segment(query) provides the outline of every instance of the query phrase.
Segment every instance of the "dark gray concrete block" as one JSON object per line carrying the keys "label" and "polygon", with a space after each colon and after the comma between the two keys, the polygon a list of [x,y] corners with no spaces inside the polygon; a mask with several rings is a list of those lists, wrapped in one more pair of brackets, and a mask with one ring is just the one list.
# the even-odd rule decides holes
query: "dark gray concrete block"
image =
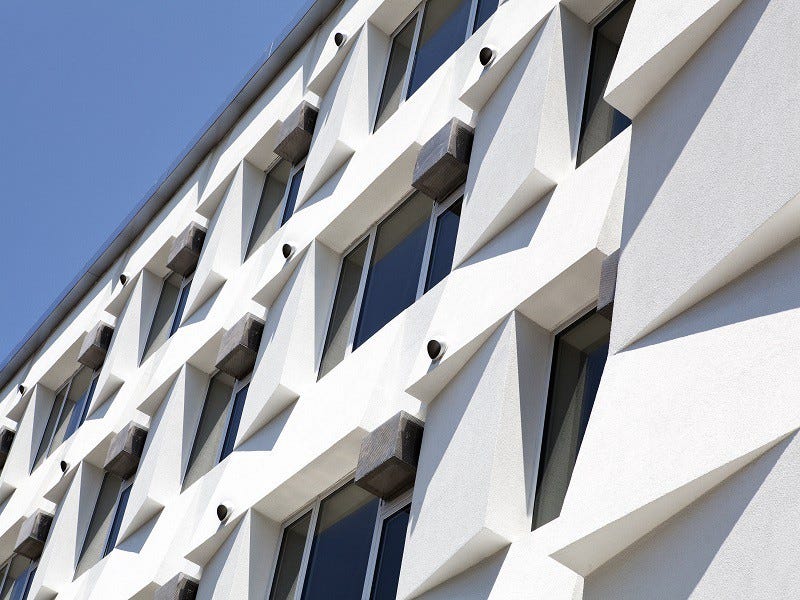
{"label": "dark gray concrete block", "polygon": [[223,335],[216,363],[216,367],[221,371],[237,379],[241,379],[253,370],[255,363],[263,331],[264,321],[248,313],[243,317]]}
{"label": "dark gray concrete block", "polygon": [[453,119],[430,139],[421,149],[414,169],[412,186],[435,200],[444,200],[466,181],[475,130],[457,119]]}
{"label": "dark gray concrete block", "polygon": [[131,422],[120,431],[111,442],[104,466],[105,471],[119,476],[124,480],[136,473],[143,452],[148,430],[141,425]]}
{"label": "dark gray concrete block", "polygon": [[308,153],[311,143],[318,114],[318,109],[304,100],[287,118],[282,124],[274,151],[277,155],[293,164],[298,164]]}
{"label": "dark gray concrete block", "polygon": [[167,267],[174,272],[184,277],[192,273],[195,269],[197,265],[206,235],[206,229],[196,223],[191,223],[176,239],[168,256]]}
{"label": "dark gray concrete block", "polygon": [[604,260],[601,266],[601,271],[597,309],[597,313],[611,320],[613,312],[618,267],[620,254],[620,250],[618,249]]}
{"label": "dark gray concrete block", "polygon": [[180,573],[174,577],[158,589],[154,594],[154,600],[195,600],[199,586],[199,581],[183,573]]}
{"label": "dark gray concrete block", "polygon": [[17,539],[14,551],[15,553],[26,557],[32,560],[37,560],[41,555],[52,524],[53,515],[41,510],[37,510],[34,514],[29,517],[22,525]]}
{"label": "dark gray concrete block", "polygon": [[7,427],[2,427],[0,430],[0,470],[4,467],[6,461],[15,437],[15,432]]}
{"label": "dark gray concrete block", "polygon": [[87,333],[80,349],[78,358],[78,362],[94,370],[100,369],[106,357],[114,331],[114,328],[107,324],[100,322],[92,330]]}
{"label": "dark gray concrete block", "polygon": [[405,412],[401,411],[376,429],[362,441],[355,476],[355,484],[376,496],[386,500],[391,500],[412,487],[415,479],[424,427],[423,422]]}

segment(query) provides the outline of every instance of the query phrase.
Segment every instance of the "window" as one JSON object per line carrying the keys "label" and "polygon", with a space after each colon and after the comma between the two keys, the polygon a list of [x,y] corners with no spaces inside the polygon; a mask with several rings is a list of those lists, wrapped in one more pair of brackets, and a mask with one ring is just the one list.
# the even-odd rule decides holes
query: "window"
{"label": "window", "polygon": [[336,590],[336,597],[347,598],[369,597],[374,600],[395,599],[410,510],[410,493],[392,502],[381,501],[351,482],[316,503],[298,519],[285,526],[270,593],[269,600],[287,600],[299,597],[303,600],[319,600],[331,598],[331,590]]}
{"label": "window", "polygon": [[85,537],[76,569],[76,578],[88,570],[115,548],[122,520],[127,504],[133,479],[124,481],[118,476],[107,472],[103,478],[89,525]]}
{"label": "window", "polygon": [[377,226],[344,257],[323,351],[319,376],[324,376],[351,351],[360,345],[442,279],[450,272],[461,209],[462,198],[457,194],[442,203],[436,203],[421,192],[415,192]]}
{"label": "window", "polygon": [[267,241],[293,214],[302,177],[304,161],[293,167],[288,161],[280,160],[268,171],[261,196],[248,243],[246,258]]}
{"label": "window", "polygon": [[168,337],[171,337],[180,326],[185,309],[190,289],[190,285],[192,280],[192,274],[182,280],[179,294]]}
{"label": "window", "polygon": [[376,118],[375,129],[379,128],[399,107],[402,102],[409,97],[460,47],[462,43],[494,13],[498,6],[499,0],[425,0],[398,30],[393,37]]}
{"label": "window", "polygon": [[36,456],[33,467],[35,469],[48,456],[76,431],[85,421],[97,381],[99,372],[95,372],[83,365],[78,371],[63,384],[56,393],[55,397]]}
{"label": "window", "polygon": [[242,385],[241,382],[237,382],[238,391],[234,391],[234,396],[229,413],[227,428],[219,458],[220,462],[233,452],[234,447],[248,390],[249,384]]}
{"label": "window", "polygon": [[594,31],[585,98],[582,128],[578,151],[578,166],[586,161],[607,143],[631,124],[629,119],[606,102],[603,98],[634,4],[634,0],[625,0],[595,27]]}
{"label": "window", "polygon": [[236,439],[249,385],[249,379],[238,381],[226,374],[219,372],[211,378],[196,432],[183,483],[183,489],[186,489],[232,452]]}
{"label": "window", "polygon": [[609,350],[610,323],[605,317],[593,312],[579,320],[556,336],[542,443],[533,519],[533,529],[549,522],[559,516],[567,489],[598,389]]}
{"label": "window", "polygon": [[26,600],[29,593],[31,584],[36,571],[37,563],[31,562],[26,558],[19,555],[16,555],[0,567],[0,600]]}

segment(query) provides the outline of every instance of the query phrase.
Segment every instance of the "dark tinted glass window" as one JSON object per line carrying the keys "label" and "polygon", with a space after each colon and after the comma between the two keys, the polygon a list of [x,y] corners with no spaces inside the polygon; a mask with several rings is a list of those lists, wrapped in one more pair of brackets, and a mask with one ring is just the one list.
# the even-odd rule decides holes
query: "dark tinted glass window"
{"label": "dark tinted glass window", "polygon": [[246,256],[250,256],[254,250],[263,244],[278,228],[281,216],[280,210],[290,174],[291,166],[289,162],[282,160],[267,174],[249,240]]}
{"label": "dark tinted glass window", "polygon": [[411,506],[407,506],[384,521],[383,525],[373,581],[371,600],[394,600],[396,596],[400,570]]}
{"label": "dark tinted glass window", "polygon": [[584,119],[578,153],[578,165],[583,163],[628,126],[632,122],[627,117],[608,104],[603,98],[634,4],[634,0],[627,0],[595,28],[591,55],[584,110]]}
{"label": "dark tinted glass window", "polygon": [[568,486],[597,392],[608,354],[609,344],[610,322],[604,317],[595,313],[578,322],[556,337],[553,362],[541,454],[533,521],[534,528],[541,526],[559,516]]}
{"label": "dark tinted glass window", "polygon": [[398,108],[402,99],[403,88],[417,20],[418,16],[408,22],[393,40],[391,50],[377,114],[375,129],[379,128]]}
{"label": "dark tinted glass window", "polygon": [[475,22],[473,28],[473,32],[478,30],[494,13],[498,7],[498,0],[478,0],[478,4]]}
{"label": "dark tinted glass window", "polygon": [[462,201],[458,200],[439,216],[436,223],[425,290],[429,290],[447,276],[451,271],[462,206]]}
{"label": "dark tinted glass window", "polygon": [[116,545],[120,530],[122,521],[127,505],[130,492],[132,486],[127,486],[120,494],[113,519],[108,536],[107,542],[103,554],[104,556],[111,552]]}
{"label": "dark tinted glass window", "polygon": [[93,566],[102,557],[108,533],[110,529],[114,514],[114,510],[122,482],[121,478],[109,473],[105,473],[90,522],[84,541],[76,570],[76,578]]}
{"label": "dark tinted glass window", "polygon": [[159,298],[151,325],[143,356],[143,360],[149,356],[151,351],[159,347],[169,336],[169,332],[171,328],[173,313],[177,302],[181,280],[179,276],[173,274],[164,280]]}
{"label": "dark tinted glass window", "polygon": [[36,572],[36,567],[31,564],[14,582],[13,588],[11,592],[10,600],[26,600],[28,597],[32,581]]}
{"label": "dark tinted glass window", "polygon": [[284,529],[283,538],[281,544],[273,583],[270,595],[270,600],[293,600],[297,589],[302,559],[311,520],[311,511]]}
{"label": "dark tinted glass window", "polygon": [[68,387],[68,391],[61,414],[58,420],[58,424],[48,451],[48,455],[54,451],[73,432],[69,430],[69,424],[71,423],[76,411],[76,407],[80,402],[91,386],[93,372],[87,367],[82,367],[73,377]]}
{"label": "dark tinted glass window", "polygon": [[88,390],[84,393],[73,411],[67,431],[67,438],[73,434],[86,420],[97,382],[97,377],[93,376]]}
{"label": "dark tinted glass window", "polygon": [[294,213],[299,189],[301,182],[304,169],[299,169],[292,178],[286,201],[286,204],[281,224],[285,224]]}
{"label": "dark tinted glass window", "polygon": [[302,596],[303,600],[328,600],[332,597],[346,599],[357,599],[361,597],[368,563],[373,531],[379,503],[378,499],[351,483],[322,501],[315,532]]}
{"label": "dark tinted glass window", "polygon": [[225,429],[225,420],[232,390],[233,380],[227,376],[220,373],[216,375],[211,379],[196,432],[183,483],[184,490],[206,473],[216,464],[220,449],[220,445]]}
{"label": "dark tinted glass window", "polygon": [[173,335],[180,326],[188,297],[190,288],[190,283],[188,283],[181,288],[171,326],[169,336]]}
{"label": "dark tinted glass window", "polygon": [[33,466],[34,468],[40,464],[46,455],[50,441],[54,432],[64,403],[66,398],[67,391],[67,386],[64,386],[56,395],[53,405],[49,414],[48,418]]}
{"label": "dark tinted glass window", "polygon": [[236,393],[233,403],[228,421],[227,429],[220,457],[220,462],[233,451],[247,394],[248,386],[245,386]]}
{"label": "dark tinted glass window", "polygon": [[432,200],[423,194],[417,192],[378,227],[356,334],[353,347],[359,346],[392,319],[415,301],[419,283],[432,205]]}
{"label": "dark tinted glass window", "polygon": [[407,95],[409,97],[461,46],[465,39],[470,18],[472,0],[429,0],[424,7],[423,21]]}
{"label": "dark tinted glass window", "polygon": [[368,247],[368,240],[365,240],[344,257],[340,272],[339,280],[323,352],[319,373],[320,378],[327,373],[343,359],[348,345],[350,330],[354,313],[357,296]]}

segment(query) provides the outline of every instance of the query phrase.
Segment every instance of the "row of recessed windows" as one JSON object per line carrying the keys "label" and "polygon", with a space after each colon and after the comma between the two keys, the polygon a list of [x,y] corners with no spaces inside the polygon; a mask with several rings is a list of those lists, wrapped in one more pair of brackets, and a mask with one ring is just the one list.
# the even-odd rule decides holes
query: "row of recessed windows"
{"label": "row of recessed windows", "polygon": [[[319,367],[319,378],[450,273],[462,206],[461,192],[439,203],[418,192],[414,192],[352,247],[343,257]],[[379,501],[351,483],[322,500],[285,528],[269,598],[294,598],[299,585],[304,599],[323,598],[329,589],[348,590],[347,597],[358,597],[364,589],[375,599],[394,597],[410,507]],[[609,320],[593,312],[556,336],[533,517],[534,529],[558,516],[583,437],[608,351]],[[497,0],[428,0],[420,5],[394,36],[376,126],[383,123],[497,7]],[[583,162],[631,122],[601,99],[635,0],[625,0],[595,27],[578,162]],[[250,379],[236,380],[220,372],[210,380],[183,480],[185,490],[233,451]],[[58,389],[31,469],[35,468],[83,424],[90,406],[98,372],[83,366]],[[76,577],[114,549],[133,480],[108,473],[104,476],[76,569]],[[293,215],[304,164],[293,165],[280,159],[268,171],[245,253],[249,256]],[[193,275],[165,277],[142,357],[146,358],[179,328]],[[35,562],[21,570],[10,561],[1,568],[0,598],[24,599],[35,569]]]}

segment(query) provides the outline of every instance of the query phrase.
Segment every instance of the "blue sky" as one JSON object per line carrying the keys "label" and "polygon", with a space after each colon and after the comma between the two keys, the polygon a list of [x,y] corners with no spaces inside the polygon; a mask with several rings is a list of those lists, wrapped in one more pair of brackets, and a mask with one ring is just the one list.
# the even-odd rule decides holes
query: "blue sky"
{"label": "blue sky", "polygon": [[82,1],[68,2],[7,0],[0,4],[0,255],[0,364],[224,101],[302,7],[306,0],[164,1],[140,0],[136,2]]}

